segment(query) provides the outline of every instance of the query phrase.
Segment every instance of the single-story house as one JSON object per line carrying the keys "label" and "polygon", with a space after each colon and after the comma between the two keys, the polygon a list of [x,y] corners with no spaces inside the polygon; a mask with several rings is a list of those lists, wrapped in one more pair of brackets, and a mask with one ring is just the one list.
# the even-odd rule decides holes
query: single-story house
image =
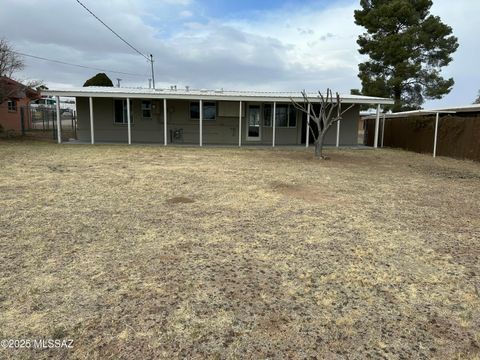
{"label": "single-story house", "polygon": [[[42,94],[59,97],[75,97],[77,109],[77,136],[79,141],[90,142],[159,143],[163,144],[234,145],[308,145],[312,138],[307,126],[307,116],[294,108],[291,102],[292,98],[298,102],[303,102],[302,92],[268,92],[178,89],[174,87],[167,89],[118,88],[112,87],[83,87],[78,88],[50,90],[42,91]],[[360,105],[367,104],[383,105],[394,103],[390,99],[351,95],[341,96],[341,102],[346,107],[355,104],[343,117],[340,126],[332,128],[327,135],[326,143],[331,145],[346,146],[358,145],[358,126]],[[318,94],[308,94],[312,107],[319,106]]]}
{"label": "single-story house", "polygon": [[26,125],[24,122],[22,125],[22,111],[25,122],[27,119],[28,106],[31,101],[39,98],[40,96],[39,92],[3,75],[0,79],[0,130],[6,133],[13,133],[17,134],[22,133]]}

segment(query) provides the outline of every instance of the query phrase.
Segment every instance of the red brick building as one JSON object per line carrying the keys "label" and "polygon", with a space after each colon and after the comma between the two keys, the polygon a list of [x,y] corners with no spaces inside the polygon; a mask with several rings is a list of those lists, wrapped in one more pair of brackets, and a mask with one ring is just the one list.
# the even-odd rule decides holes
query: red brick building
{"label": "red brick building", "polygon": [[[22,132],[21,109],[27,107],[31,101],[40,98],[40,94],[39,92],[24,85],[12,79],[5,77],[0,77],[0,131],[5,132],[19,134]],[[27,112],[24,110],[24,116],[26,122],[27,120]]]}

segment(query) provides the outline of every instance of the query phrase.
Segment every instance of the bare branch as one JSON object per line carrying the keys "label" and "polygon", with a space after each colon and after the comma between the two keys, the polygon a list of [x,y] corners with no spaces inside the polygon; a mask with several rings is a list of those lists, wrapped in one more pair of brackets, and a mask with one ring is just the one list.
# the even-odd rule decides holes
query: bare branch
{"label": "bare branch", "polygon": [[0,76],[5,76],[10,78],[14,72],[22,70],[25,66],[23,59],[20,55],[17,54],[7,40],[3,39],[0,39]]}
{"label": "bare branch", "polygon": [[[315,142],[315,153],[318,158],[323,158],[322,153],[323,141],[327,132],[332,125],[333,124],[342,119],[343,114],[344,114],[356,105],[352,104],[345,109],[342,109],[341,97],[337,91],[334,98],[333,91],[329,88],[324,95],[319,91],[317,96],[319,101],[318,114],[317,114],[308,97],[305,91],[302,91],[303,102],[303,106],[291,98],[292,103],[295,108],[305,113],[309,116],[309,130]],[[314,130],[313,123],[315,123],[317,128]],[[310,107],[310,112],[307,108]]]}

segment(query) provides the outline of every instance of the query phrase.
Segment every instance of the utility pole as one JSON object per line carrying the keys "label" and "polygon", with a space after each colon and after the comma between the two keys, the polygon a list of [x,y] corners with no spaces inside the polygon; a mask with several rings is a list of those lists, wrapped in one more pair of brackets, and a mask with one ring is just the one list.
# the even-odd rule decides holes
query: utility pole
{"label": "utility pole", "polygon": [[154,68],[154,63],[153,56],[154,55],[150,54],[151,71],[152,75],[152,81],[153,89],[155,89],[155,85]]}
{"label": "utility pole", "polygon": [[117,87],[120,87],[120,82],[123,80],[119,78],[115,79],[117,80]]}

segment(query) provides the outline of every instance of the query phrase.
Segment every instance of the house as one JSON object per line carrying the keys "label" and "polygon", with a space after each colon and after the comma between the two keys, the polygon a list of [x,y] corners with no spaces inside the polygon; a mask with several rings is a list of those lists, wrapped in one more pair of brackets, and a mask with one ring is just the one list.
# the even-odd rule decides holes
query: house
{"label": "house", "polygon": [[[292,106],[291,99],[303,103],[302,93],[208,90],[179,89],[175,87],[165,89],[119,88],[107,87],[84,87],[42,91],[43,95],[62,97],[75,97],[77,109],[77,140],[91,143],[106,142],[180,144],[218,145],[307,145],[312,141],[311,131],[307,130],[307,117]],[[373,104],[380,105],[394,103],[391,99],[349,95],[341,97],[341,102],[347,105],[356,104],[344,116],[339,127],[332,128],[327,135],[326,144],[357,146],[359,110],[361,104]],[[309,98],[315,108],[320,101],[317,94],[309,94]]]}
{"label": "house", "polygon": [[[426,110],[418,110],[386,114],[382,114],[379,133],[381,146],[400,148],[421,153],[432,153],[434,158],[438,155],[480,161],[480,104],[455,107]],[[362,117],[366,124],[366,145],[374,144],[376,115]]]}
{"label": "house", "polygon": [[[39,98],[40,96],[39,92],[24,85],[12,79],[2,76],[0,79],[0,128],[3,132],[20,134],[24,131],[28,117],[28,106],[31,101]],[[22,124],[22,116],[24,121]]]}

